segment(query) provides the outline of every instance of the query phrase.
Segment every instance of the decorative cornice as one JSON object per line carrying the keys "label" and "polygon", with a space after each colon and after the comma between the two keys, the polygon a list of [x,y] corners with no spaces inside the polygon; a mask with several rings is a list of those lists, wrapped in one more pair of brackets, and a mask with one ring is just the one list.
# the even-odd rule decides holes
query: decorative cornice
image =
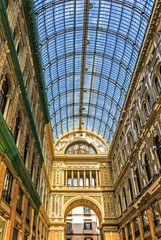
{"label": "decorative cornice", "polygon": [[63,155],[55,155],[54,161],[66,161],[64,162],[73,161],[80,161],[78,162],[85,161],[103,161],[101,160],[108,162],[112,162],[108,159],[107,155],[94,155],[96,154],[86,156],[82,154],[83,155],[69,155],[65,154]]}

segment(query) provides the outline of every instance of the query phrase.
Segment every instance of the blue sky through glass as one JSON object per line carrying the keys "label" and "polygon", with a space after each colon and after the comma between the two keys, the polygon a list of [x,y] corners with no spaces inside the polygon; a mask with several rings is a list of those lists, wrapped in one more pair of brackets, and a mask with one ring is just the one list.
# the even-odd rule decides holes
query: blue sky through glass
{"label": "blue sky through glass", "polygon": [[[111,143],[130,82],[135,66],[146,29],[154,0],[115,0],[111,1],[105,0],[79,0],[75,1],[71,0],[34,0],[34,6],[40,47],[49,109],[54,140],[62,133],[80,127],[80,114],[82,119],[82,127],[99,133]],[[85,61],[85,69],[83,87],[81,85],[82,73],[83,40],[86,36]],[[85,34],[83,21],[85,16],[86,2],[93,4],[88,8],[88,19],[86,35]],[[80,110],[80,99],[82,95],[82,113]]]}

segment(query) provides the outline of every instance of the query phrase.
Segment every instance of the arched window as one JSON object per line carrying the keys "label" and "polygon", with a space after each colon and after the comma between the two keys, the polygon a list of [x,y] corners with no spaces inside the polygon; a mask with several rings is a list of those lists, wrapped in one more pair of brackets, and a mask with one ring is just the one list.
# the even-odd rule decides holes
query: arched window
{"label": "arched window", "polygon": [[147,118],[149,114],[148,111],[146,103],[144,103],[144,108],[146,116]]}
{"label": "arched window", "polygon": [[136,169],[135,174],[136,172],[136,176],[137,184],[139,192],[141,191],[141,186],[140,179],[138,171],[138,169]]}
{"label": "arched window", "polygon": [[15,122],[15,127],[13,137],[13,139],[15,143],[16,144],[18,136],[19,130],[19,125],[20,121],[19,112]]}
{"label": "arched window", "polygon": [[155,85],[158,93],[159,95],[161,91],[161,87],[159,82],[158,77],[155,77]]}
{"label": "arched window", "polygon": [[144,158],[145,162],[145,167],[148,180],[149,182],[151,178],[151,173],[149,165],[149,162],[147,158],[147,157],[146,153]]}
{"label": "arched window", "polygon": [[152,109],[152,104],[151,99],[149,94],[148,96],[148,100],[150,109]]}
{"label": "arched window", "polygon": [[124,200],[126,208],[127,208],[127,201],[125,189],[123,186],[123,192]]}
{"label": "arched window", "polygon": [[122,209],[121,198],[119,194],[119,204],[121,213],[122,213]]}
{"label": "arched window", "polygon": [[129,177],[128,181],[129,185],[129,190],[131,198],[131,200],[132,202],[134,198],[133,197],[133,192],[132,188],[131,179]]}
{"label": "arched window", "polygon": [[7,100],[8,86],[8,81],[6,76],[6,81],[3,81],[2,87],[0,93],[0,110],[3,115],[5,108]]}
{"label": "arched window", "polygon": [[159,141],[159,137],[158,134],[155,138],[155,143],[158,157],[160,164],[161,166],[161,142]]}
{"label": "arched window", "polygon": [[28,148],[27,150],[28,144],[28,136],[27,136],[25,144],[24,153],[23,158],[24,156],[24,165],[26,163],[27,153]]}

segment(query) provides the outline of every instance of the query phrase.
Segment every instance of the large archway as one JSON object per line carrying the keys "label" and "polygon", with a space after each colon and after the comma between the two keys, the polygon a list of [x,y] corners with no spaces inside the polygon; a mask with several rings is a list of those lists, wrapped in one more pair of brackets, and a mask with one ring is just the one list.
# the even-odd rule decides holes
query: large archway
{"label": "large archway", "polygon": [[95,212],[98,217],[99,221],[99,225],[101,226],[102,225],[103,213],[103,209],[101,205],[95,200],[91,198],[87,197],[86,199],[82,198],[74,198],[70,200],[65,204],[64,209],[64,221],[65,221],[68,214],[73,208],[80,207],[80,206],[89,208]]}
{"label": "large archway", "polygon": [[[78,198],[74,198],[67,202],[67,203],[64,208],[64,222],[65,222],[69,223],[67,219],[70,217],[70,218],[74,217],[73,212],[72,210],[76,209],[77,209],[77,211],[81,209],[80,207],[91,209],[95,214],[95,215],[98,220],[99,224],[93,228],[93,227],[91,228],[92,232],[89,231],[90,233],[91,234],[97,233],[98,238],[95,237],[97,236],[92,235],[92,237],[91,236],[87,237],[88,235],[88,231],[84,230],[87,228],[84,228],[81,234],[82,234],[82,238],[84,233],[86,234],[83,239],[94,239],[100,239],[98,230],[95,230],[102,225],[102,221],[103,215],[102,208],[95,200],[87,198],[88,199]],[[82,215],[82,219],[84,219],[84,224],[82,225],[86,226],[85,213]],[[70,237],[72,236],[72,240],[74,236],[74,239],[77,239],[78,236],[75,235],[75,230]],[[87,220],[92,222],[92,220],[92,219],[89,214],[87,218]],[[81,226],[82,220],[80,223],[77,219],[77,227],[79,222],[79,228],[81,228],[82,224]],[[71,238],[69,238],[69,235],[66,235],[66,239],[71,239]],[[71,226],[74,226],[75,225],[71,222],[70,221]],[[91,223],[91,227],[92,226],[96,223],[93,223],[95,222]],[[72,232],[70,231],[71,232],[66,234],[70,234]],[[69,214],[70,212],[70,215],[67,215]],[[74,229],[73,227],[71,228]],[[72,211],[72,214],[71,212]],[[80,216],[79,217],[80,219]],[[79,230],[80,232],[80,229]]]}

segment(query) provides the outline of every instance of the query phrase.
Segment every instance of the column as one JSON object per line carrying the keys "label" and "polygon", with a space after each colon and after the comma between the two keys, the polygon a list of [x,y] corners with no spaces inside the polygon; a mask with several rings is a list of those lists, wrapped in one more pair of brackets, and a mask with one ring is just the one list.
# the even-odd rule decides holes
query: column
{"label": "column", "polygon": [[128,235],[127,226],[124,227],[125,231],[125,236],[126,240],[128,240]]}
{"label": "column", "polygon": [[20,140],[22,136],[22,133],[21,135],[23,128],[22,124],[21,126],[18,127],[19,129],[18,135],[16,143],[18,149],[20,149],[20,146],[22,145],[19,145],[23,143],[20,141]]}
{"label": "column", "polygon": [[38,234],[39,238],[37,238],[41,240],[42,232],[42,225],[40,216],[39,214],[39,219],[38,230],[39,230]]}
{"label": "column", "polygon": [[161,208],[161,198],[159,201],[158,199],[160,210]]}
{"label": "column", "polygon": [[119,231],[120,240],[123,240],[123,237],[122,230]]}
{"label": "column", "polygon": [[98,179],[98,171],[96,169],[96,186],[99,186]]}
{"label": "column", "polygon": [[36,240],[38,239],[39,233],[38,235],[39,225],[39,218],[37,214],[36,223],[36,232],[35,230],[36,234]]}
{"label": "column", "polygon": [[68,184],[68,171],[66,169],[65,174],[66,172],[65,179],[65,186],[69,185]]}
{"label": "column", "polygon": [[83,174],[84,179],[83,181],[84,183],[84,188],[86,185],[86,173],[85,169],[83,173],[84,175]]}
{"label": "column", "polygon": [[5,76],[4,74],[3,77],[1,81],[0,82],[0,89],[1,89],[4,81],[6,81]]}
{"label": "column", "polygon": [[98,171],[98,180],[99,185],[100,187],[101,183],[100,171]]}
{"label": "column", "polygon": [[11,97],[15,100],[11,101],[13,102],[12,105],[9,110],[8,115],[6,122],[7,125],[10,131],[11,129],[11,132],[14,128],[14,125],[15,121],[16,113],[18,102],[20,92],[20,88],[18,86],[17,88],[14,95]]}
{"label": "column", "polygon": [[77,174],[78,184],[78,188],[80,185],[80,173],[78,169]]}
{"label": "column", "polygon": [[142,224],[141,216],[139,213],[138,218],[138,222],[140,234],[140,240],[144,240],[144,234]]}
{"label": "column", "polygon": [[18,196],[19,186],[16,182],[16,179],[15,181],[14,192],[12,200],[11,214],[11,218],[9,222],[9,228],[8,226],[9,231],[8,233],[7,240],[8,240],[12,239],[14,227],[16,214],[17,200]]}
{"label": "column", "polygon": [[30,234],[28,238],[28,240],[32,240],[33,226],[34,210],[32,207],[31,213],[30,226]]}
{"label": "column", "polygon": [[72,186],[74,186],[74,182],[73,177],[74,173],[73,175],[73,169],[71,172],[72,184]]}
{"label": "column", "polygon": [[4,113],[3,116],[6,121],[9,105],[10,101],[12,97],[11,98],[11,94],[7,95],[7,100]]}
{"label": "column", "polygon": [[153,146],[152,148],[154,155],[154,159],[157,166],[157,172],[159,168],[160,170],[160,164],[157,152],[156,147],[157,146]]}
{"label": "column", "polygon": [[150,228],[151,236],[153,240],[157,240],[157,238],[155,234],[154,225],[152,214],[151,209],[150,207],[148,210],[147,208],[147,212],[149,224]]}
{"label": "column", "polygon": [[27,207],[28,201],[26,197],[25,196],[24,202],[23,211],[22,215],[23,213],[22,218],[22,227],[21,238],[19,239],[24,240],[25,229],[26,221]]}
{"label": "column", "polygon": [[1,198],[3,187],[5,177],[6,169],[7,168],[4,162],[2,160],[0,168],[0,200]]}
{"label": "column", "polygon": [[92,187],[92,170],[90,170],[90,182],[89,186]]}
{"label": "column", "polygon": [[135,240],[135,236],[134,225],[133,221],[131,221],[130,224],[132,235],[132,240]]}

